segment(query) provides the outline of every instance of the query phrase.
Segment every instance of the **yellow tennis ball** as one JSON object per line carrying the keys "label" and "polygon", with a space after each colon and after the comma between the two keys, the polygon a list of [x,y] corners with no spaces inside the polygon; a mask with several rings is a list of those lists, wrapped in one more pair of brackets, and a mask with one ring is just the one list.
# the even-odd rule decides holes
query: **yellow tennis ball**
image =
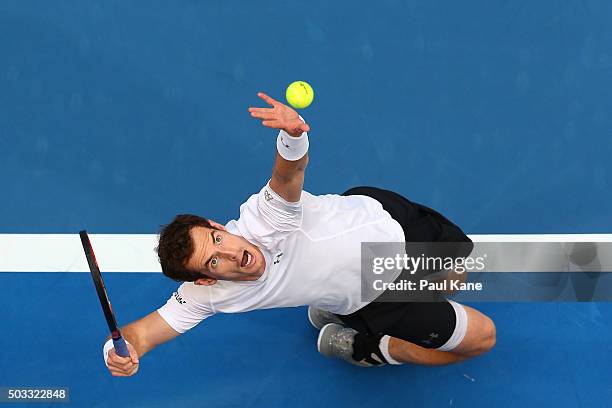
{"label": "yellow tennis ball", "polygon": [[301,81],[295,81],[288,86],[286,92],[286,98],[288,103],[294,108],[298,109],[302,109],[308,107],[312,103],[314,96],[314,92],[311,86],[307,82]]}

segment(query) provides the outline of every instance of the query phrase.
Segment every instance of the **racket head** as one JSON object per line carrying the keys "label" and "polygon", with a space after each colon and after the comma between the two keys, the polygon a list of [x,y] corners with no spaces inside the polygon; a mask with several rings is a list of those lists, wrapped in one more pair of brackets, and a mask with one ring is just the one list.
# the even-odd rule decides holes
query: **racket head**
{"label": "racket head", "polygon": [[115,316],[112,310],[112,306],[108,297],[98,264],[87,232],[84,230],[79,232],[79,234],[86,257],[89,267],[91,275],[100,303],[107,323],[113,339],[117,339],[121,337]]}

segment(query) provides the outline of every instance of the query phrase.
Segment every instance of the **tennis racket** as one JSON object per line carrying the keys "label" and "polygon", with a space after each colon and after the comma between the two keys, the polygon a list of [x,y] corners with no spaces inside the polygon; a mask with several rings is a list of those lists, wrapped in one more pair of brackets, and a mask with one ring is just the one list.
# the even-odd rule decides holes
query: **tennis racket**
{"label": "tennis racket", "polygon": [[110,331],[116,353],[120,356],[125,357],[129,357],[130,355],[126,344],[117,325],[116,319],[112,309],[98,265],[95,256],[93,249],[88,236],[87,232],[83,230],[79,232],[80,237],[89,267],[96,291],[107,323]]}

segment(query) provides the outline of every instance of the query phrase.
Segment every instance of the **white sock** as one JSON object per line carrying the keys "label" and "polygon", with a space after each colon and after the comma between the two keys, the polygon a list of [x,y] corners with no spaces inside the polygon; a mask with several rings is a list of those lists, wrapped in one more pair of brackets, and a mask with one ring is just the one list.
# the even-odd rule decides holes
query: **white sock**
{"label": "white sock", "polygon": [[390,364],[398,365],[402,364],[404,364],[392,358],[389,352],[389,346],[390,336],[386,335],[384,335],[380,340],[379,344],[379,348],[382,354],[386,361]]}

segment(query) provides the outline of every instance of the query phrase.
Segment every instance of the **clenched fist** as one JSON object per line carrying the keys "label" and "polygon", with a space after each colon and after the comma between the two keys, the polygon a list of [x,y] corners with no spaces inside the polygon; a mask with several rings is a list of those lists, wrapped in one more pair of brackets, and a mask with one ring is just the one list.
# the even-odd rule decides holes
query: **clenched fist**
{"label": "clenched fist", "polygon": [[130,356],[131,357],[122,357],[116,354],[115,349],[111,348],[108,354],[108,357],[106,362],[109,370],[113,376],[121,377],[134,375],[138,371],[139,365],[139,360],[138,355],[134,347],[130,344],[126,342]]}

